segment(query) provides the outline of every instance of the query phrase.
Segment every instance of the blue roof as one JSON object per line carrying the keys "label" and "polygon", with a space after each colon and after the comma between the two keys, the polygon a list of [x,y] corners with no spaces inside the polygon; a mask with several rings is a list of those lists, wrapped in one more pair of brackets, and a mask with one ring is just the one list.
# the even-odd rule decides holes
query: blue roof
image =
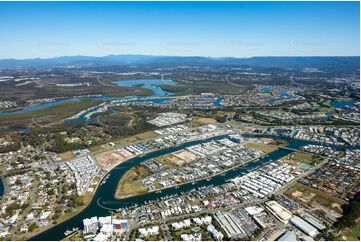
{"label": "blue roof", "polygon": [[276,239],[276,241],[297,241],[296,234],[295,236],[294,232],[290,231],[286,231],[286,232],[282,234],[279,238]]}

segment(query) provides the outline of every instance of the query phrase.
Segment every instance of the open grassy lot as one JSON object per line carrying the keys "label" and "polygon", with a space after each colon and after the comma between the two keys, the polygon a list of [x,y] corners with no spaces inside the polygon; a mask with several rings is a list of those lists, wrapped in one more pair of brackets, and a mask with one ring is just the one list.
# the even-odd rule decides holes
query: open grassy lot
{"label": "open grassy lot", "polygon": [[120,145],[127,144],[144,140],[156,138],[158,136],[159,136],[158,134],[152,131],[149,131],[135,135],[124,138],[118,139],[113,142]]}
{"label": "open grassy lot", "polygon": [[342,231],[339,237],[340,240],[355,241],[360,241],[360,221],[358,221],[357,225],[352,228],[347,228]]}
{"label": "open grassy lot", "polygon": [[64,160],[70,160],[74,158],[74,154],[70,151],[65,152],[61,153],[58,155]]}
{"label": "open grassy lot", "polygon": [[300,162],[304,163],[311,164],[313,155],[307,153],[299,152],[294,152],[292,157],[295,162]]}
{"label": "open grassy lot", "polygon": [[143,194],[147,192],[147,189],[138,182],[138,180],[143,178],[149,175],[149,173],[144,167],[140,166],[135,166],[126,172],[121,178],[119,182],[116,190],[115,197],[117,199],[119,199],[123,197],[132,196]]}
{"label": "open grassy lot", "polygon": [[214,124],[218,123],[216,119],[212,118],[205,117],[201,117],[195,116],[192,121],[191,121],[186,125],[188,126],[194,128],[192,127],[197,127],[209,124]]}
{"label": "open grassy lot", "polygon": [[294,152],[288,157],[290,158],[287,162],[291,164],[297,164],[304,163],[310,165],[315,165],[321,163],[323,160],[321,156],[318,156],[303,152]]}
{"label": "open grassy lot", "polygon": [[321,191],[299,183],[296,183],[296,184],[286,191],[286,194],[302,203],[303,204],[307,206],[312,206],[313,208],[317,208],[324,211],[327,210],[332,210],[337,213],[342,213],[342,209],[339,207],[346,202],[338,198],[336,198],[326,193]]}
{"label": "open grassy lot", "polygon": [[266,144],[254,143],[246,143],[245,145],[246,147],[254,149],[259,150],[265,153],[269,153],[274,151],[278,149],[279,148],[273,147],[275,146],[270,146]]}
{"label": "open grassy lot", "polygon": [[[160,135],[152,131],[148,131],[142,133],[130,136],[125,138],[121,138],[113,141],[115,144],[120,145],[126,145],[137,142],[141,141],[155,138],[159,136]],[[103,149],[108,149],[111,147],[107,144],[101,144],[103,145],[99,145],[91,147],[90,150],[93,152],[99,152],[105,150]]]}

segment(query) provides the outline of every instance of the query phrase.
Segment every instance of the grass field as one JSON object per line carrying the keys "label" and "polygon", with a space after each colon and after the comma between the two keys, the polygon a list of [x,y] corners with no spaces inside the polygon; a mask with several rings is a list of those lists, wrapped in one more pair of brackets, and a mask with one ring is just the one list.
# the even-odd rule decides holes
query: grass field
{"label": "grass field", "polygon": [[286,194],[295,199],[306,205],[310,205],[313,207],[323,210],[327,209],[328,210],[332,210],[338,213],[342,213],[340,206],[346,202],[338,198],[332,196],[324,192],[299,183],[296,183],[296,184],[286,191]]}
{"label": "grass field", "polygon": [[214,124],[218,123],[216,119],[204,117],[196,117],[198,116],[192,118],[194,119],[187,124],[188,126],[193,128],[209,124]]}
{"label": "grass field", "polygon": [[298,164],[303,163],[310,165],[315,165],[320,163],[323,161],[322,157],[313,155],[308,153],[300,152],[295,152],[289,155],[290,159],[287,162],[294,165]]}
{"label": "grass field", "polygon": [[156,138],[158,136],[159,136],[158,134],[152,131],[149,131],[135,135],[124,138],[119,139],[114,141],[114,143],[119,144],[117,145],[122,145],[131,143],[144,140]]}
{"label": "grass field", "polygon": [[[132,143],[141,141],[155,138],[159,136],[160,135],[152,131],[149,131],[142,133],[124,138],[118,139],[112,142],[118,145],[127,145]],[[101,144],[103,145],[99,145],[91,147],[90,150],[93,152],[99,152],[109,148],[109,145],[107,144]]]}
{"label": "grass field", "polygon": [[347,228],[342,231],[339,237],[340,240],[355,241],[360,241],[360,221],[358,221],[357,225],[355,227],[351,228]]}
{"label": "grass field", "polygon": [[61,153],[58,155],[64,160],[70,160],[74,158],[74,154],[70,151],[65,152]]}
{"label": "grass field", "polygon": [[259,150],[265,153],[269,153],[274,151],[278,149],[278,148],[264,144],[252,143],[246,143],[245,145],[246,147],[254,149]]}
{"label": "grass field", "polygon": [[138,182],[140,178],[141,179],[149,175],[149,173],[144,167],[140,166],[135,166],[126,172],[121,178],[117,186],[115,197],[117,199],[119,199],[123,197],[132,196],[143,194],[147,192],[147,189]]}
{"label": "grass field", "polygon": [[294,152],[293,155],[293,159],[295,162],[302,163],[311,164],[313,155],[307,153],[299,152]]}

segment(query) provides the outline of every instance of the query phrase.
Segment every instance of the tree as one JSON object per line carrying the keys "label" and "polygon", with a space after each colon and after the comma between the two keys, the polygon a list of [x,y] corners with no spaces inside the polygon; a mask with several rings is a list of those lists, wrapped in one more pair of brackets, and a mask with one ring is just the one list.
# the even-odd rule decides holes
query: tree
{"label": "tree", "polygon": [[335,224],[334,223],[334,227],[338,229],[342,229],[348,227],[352,227],[356,225],[356,218],[358,218],[360,213],[360,193],[358,192],[354,197],[354,198],[349,201],[350,202],[341,206],[341,207],[343,211],[343,216],[337,220]]}

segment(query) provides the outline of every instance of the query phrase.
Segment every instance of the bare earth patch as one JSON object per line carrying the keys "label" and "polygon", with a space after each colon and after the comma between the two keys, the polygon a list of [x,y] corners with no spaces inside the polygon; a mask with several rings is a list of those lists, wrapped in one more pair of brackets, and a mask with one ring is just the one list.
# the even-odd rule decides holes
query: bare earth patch
{"label": "bare earth patch", "polygon": [[133,157],[134,157],[134,154],[133,154],[125,149],[126,148],[122,148],[120,149],[115,150],[111,151],[108,151],[100,154],[95,157],[99,164],[104,170],[108,171],[112,169],[116,166]]}

